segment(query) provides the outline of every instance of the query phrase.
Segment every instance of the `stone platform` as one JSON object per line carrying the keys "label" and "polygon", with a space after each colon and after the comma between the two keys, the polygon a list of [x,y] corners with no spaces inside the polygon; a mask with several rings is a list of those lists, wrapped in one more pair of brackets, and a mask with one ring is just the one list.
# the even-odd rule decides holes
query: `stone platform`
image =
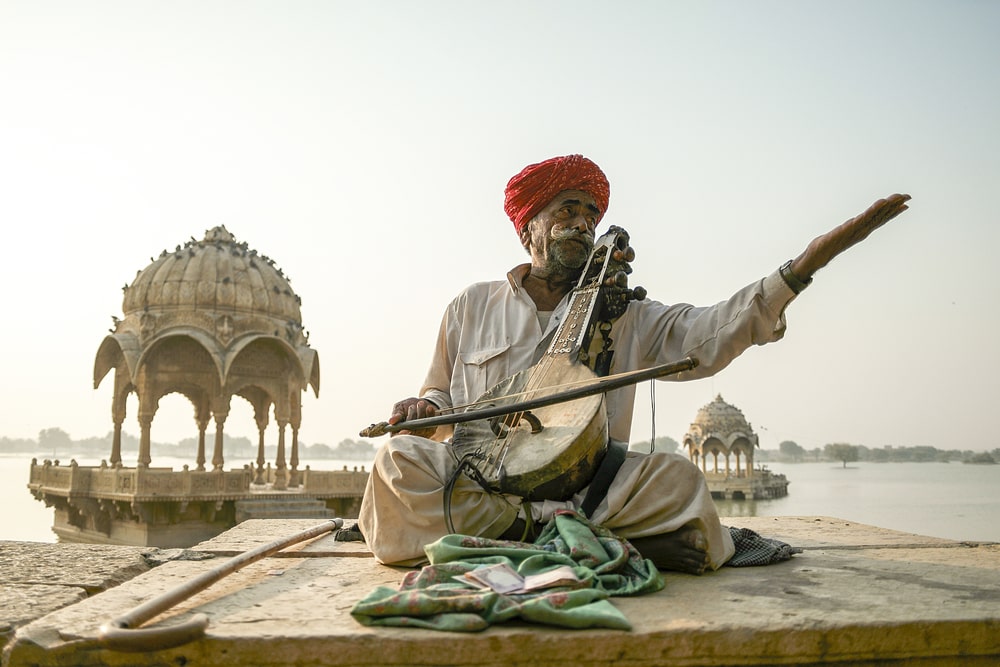
{"label": "stone platform", "polygon": [[277,471],[269,466],[257,482],[251,466],[231,469],[200,470],[144,467],[100,466],[61,465],[56,461],[32,459],[28,487],[35,498],[54,508],[53,530],[62,542],[167,548],[184,548],[214,537],[247,519],[339,516],[356,518],[368,476],[364,467],[338,470],[293,470],[294,484],[276,484]]}
{"label": "stone platform", "polygon": [[[397,585],[405,570],[378,565],[361,543],[335,542],[328,534],[243,568],[145,625],[149,627],[180,622],[199,611],[210,618],[206,636],[185,646],[142,653],[120,653],[94,646],[99,625],[206,571],[234,555],[315,525],[316,520],[250,520],[196,547],[190,555],[215,554],[213,560],[173,560],[147,570],[124,583],[89,597],[83,595],[17,629],[5,652],[4,665],[335,665],[389,667],[399,665],[553,666],[740,665],[1000,665],[1000,545],[957,542],[886,530],[827,517],[736,518],[730,522],[805,549],[790,561],[762,568],[726,568],[700,577],[666,573],[666,589],[648,596],[612,599],[634,626],[632,631],[556,629],[514,622],[473,634],[362,626],[349,615],[354,604],[378,585]],[[137,552],[127,552],[121,558],[134,561]],[[55,572],[45,582],[59,584]]]}

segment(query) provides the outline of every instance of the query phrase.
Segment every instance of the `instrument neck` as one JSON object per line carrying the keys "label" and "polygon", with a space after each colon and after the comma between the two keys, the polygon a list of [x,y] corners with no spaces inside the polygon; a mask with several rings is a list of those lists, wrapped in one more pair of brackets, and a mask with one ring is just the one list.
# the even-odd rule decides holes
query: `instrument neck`
{"label": "instrument neck", "polygon": [[572,291],[562,320],[556,330],[545,354],[544,358],[554,358],[565,355],[577,360],[581,352],[589,342],[592,332],[593,316],[598,301],[599,289],[596,285],[582,288],[577,288]]}

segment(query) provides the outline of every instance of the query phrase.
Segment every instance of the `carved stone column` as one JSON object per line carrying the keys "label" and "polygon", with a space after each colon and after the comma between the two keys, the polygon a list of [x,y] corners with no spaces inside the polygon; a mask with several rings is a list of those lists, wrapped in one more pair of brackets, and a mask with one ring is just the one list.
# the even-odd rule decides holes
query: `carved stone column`
{"label": "carved stone column", "polygon": [[265,455],[265,433],[268,422],[268,404],[261,406],[255,406],[255,420],[258,430],[258,448],[256,460],[257,465],[253,482],[255,484],[266,484],[267,480],[264,473]]}
{"label": "carved stone column", "polygon": [[300,475],[297,469],[299,463],[298,438],[298,433],[301,422],[301,405],[298,399],[298,391],[294,391],[291,397],[292,409],[292,417],[290,423],[292,430],[292,442],[290,463],[291,467],[289,479],[289,486],[296,488],[300,485]]}
{"label": "carved stone column", "polygon": [[131,385],[126,371],[116,365],[114,379],[114,392],[112,400],[112,417],[114,426],[110,461],[111,467],[121,466],[122,462],[121,449],[122,428],[126,415],[126,407]]}
{"label": "carved stone column", "polygon": [[151,423],[153,419],[153,414],[143,412],[140,407],[139,421],[141,433],[137,467],[143,468],[147,468],[151,462]]}
{"label": "carved stone column", "polygon": [[123,393],[117,389],[120,382],[118,374],[119,372],[116,368],[116,393],[113,399],[112,406],[112,415],[114,427],[112,443],[112,448],[110,456],[110,465],[115,466],[120,465],[122,461],[121,452],[121,444],[122,428],[126,413],[125,409],[128,392]]}
{"label": "carved stone column", "polygon": [[114,423],[114,428],[112,445],[112,449],[110,457],[110,464],[114,467],[122,463],[121,449],[122,422],[116,419]]}
{"label": "carved stone column", "polygon": [[204,471],[206,458],[205,452],[206,436],[207,427],[209,422],[208,418],[197,419],[199,436],[198,437],[198,444],[196,458],[196,471]]}
{"label": "carved stone column", "polygon": [[290,463],[289,486],[294,488],[300,486],[300,475],[297,468],[299,462],[298,449],[298,428],[293,423],[292,428],[292,441]]}
{"label": "carved stone column", "polygon": [[287,489],[288,481],[287,469],[285,459],[285,430],[288,424],[287,420],[279,419],[278,424],[279,430],[277,452],[275,466],[275,480],[272,488],[279,490]]}
{"label": "carved stone column", "polygon": [[228,416],[228,412],[216,412],[214,416],[216,425],[216,429],[212,462],[213,464],[213,470],[222,470],[224,465],[223,439],[224,425]]}

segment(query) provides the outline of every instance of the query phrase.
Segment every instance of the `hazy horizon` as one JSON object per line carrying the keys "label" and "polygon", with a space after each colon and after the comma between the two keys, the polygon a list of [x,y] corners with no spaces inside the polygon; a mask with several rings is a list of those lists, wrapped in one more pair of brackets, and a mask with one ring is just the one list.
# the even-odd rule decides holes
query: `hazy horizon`
{"label": "hazy horizon", "polygon": [[[309,442],[299,439],[300,455],[305,454],[304,449],[319,446],[336,452],[340,444],[346,440],[355,443],[370,444],[373,448],[371,453],[373,457],[379,441],[358,437],[345,437],[332,442],[319,441]],[[86,448],[93,449],[93,441],[105,441],[109,448],[113,432],[109,431],[103,435],[94,435],[81,438],[72,438],[69,446],[59,447],[67,453],[72,454]],[[899,444],[880,447],[868,447],[869,450],[897,449],[902,450],[930,447],[941,452],[991,452],[1000,451],[1000,447],[984,450],[975,450],[968,448],[949,448],[931,445],[913,445]],[[39,453],[43,448],[39,438],[11,438],[0,432],[0,444],[7,442],[31,442],[36,447],[32,450],[6,450],[0,446],[0,455],[12,453],[16,454]],[[235,436],[225,433],[226,445],[225,456],[230,457],[230,447],[236,446],[256,452],[258,441],[246,436]],[[138,452],[140,436],[138,432],[132,432],[122,429],[122,451],[134,454]],[[176,441],[164,441],[152,440],[151,445],[155,460],[157,446],[163,447],[176,448],[186,444],[196,443],[198,439],[196,434]],[[656,436],[657,449],[662,444],[666,446],[675,446],[679,452],[685,448],[678,439],[668,435],[661,434]],[[827,444],[847,444],[851,445],[856,443],[836,443],[829,441],[820,446],[802,449],[809,454],[821,452]],[[206,447],[209,454],[214,438],[214,430],[210,429],[206,433]],[[633,439],[630,444],[634,448],[641,449],[650,443],[649,438],[641,441]],[[265,449],[273,455],[278,443],[266,440]],[[759,447],[759,451],[779,453],[781,443],[777,443],[773,448]],[[291,444],[289,440],[286,444],[286,461],[290,453]],[[174,456],[178,452],[168,452],[166,457]],[[52,427],[66,432],[57,426]],[[790,441],[796,445],[800,443]]]}
{"label": "hazy horizon", "polygon": [[[632,440],[667,435],[679,441],[700,409],[719,395],[742,411],[768,450],[789,439],[810,450],[830,442],[986,451],[1000,445],[982,422],[1000,402],[1000,346],[995,344],[1000,298],[1000,226],[990,198],[1000,180],[1000,3],[909,1],[814,3],[515,1],[501,5],[439,0],[424,2],[35,2],[8,0],[0,5],[0,75],[6,87],[0,112],[0,214],[7,244],[0,271],[5,293],[0,429],[19,439],[57,425],[77,440],[111,431],[111,374],[93,389],[93,357],[122,305],[122,288],[158,254],[223,223],[239,241],[275,259],[302,300],[303,323],[322,362],[321,395],[303,394],[302,441],[332,445],[387,417],[390,405],[420,389],[444,307],[471,282],[498,279],[526,257],[502,208],[503,186],[524,165],[560,154],[583,153],[601,165],[611,180],[611,203],[601,229],[613,223],[629,230],[637,255],[631,280],[658,301],[711,304],[778,268],[816,236],[894,191],[912,194],[911,210],[823,270],[788,310],[785,340],[749,351],[713,379],[639,387]],[[163,398],[151,432],[156,442],[197,436],[192,406],[178,394]],[[257,438],[251,406],[236,398],[224,430],[235,437]],[[126,428],[137,431],[135,396],[129,400]]]}

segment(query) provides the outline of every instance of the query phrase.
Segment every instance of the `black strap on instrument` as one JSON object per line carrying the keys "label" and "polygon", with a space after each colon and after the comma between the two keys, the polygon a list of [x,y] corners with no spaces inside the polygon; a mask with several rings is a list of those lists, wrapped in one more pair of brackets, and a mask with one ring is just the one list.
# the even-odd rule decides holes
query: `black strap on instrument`
{"label": "black strap on instrument", "polygon": [[451,501],[457,479],[465,469],[471,479],[477,482],[486,493],[498,493],[495,489],[491,488],[488,482],[473,462],[474,455],[466,455],[459,462],[443,488],[443,510],[446,526],[449,533],[454,534],[455,530],[451,514]]}
{"label": "black strap on instrument", "polygon": [[589,519],[600,503],[605,497],[626,456],[627,448],[627,443],[610,439],[604,456],[588,488],[579,510]]}

